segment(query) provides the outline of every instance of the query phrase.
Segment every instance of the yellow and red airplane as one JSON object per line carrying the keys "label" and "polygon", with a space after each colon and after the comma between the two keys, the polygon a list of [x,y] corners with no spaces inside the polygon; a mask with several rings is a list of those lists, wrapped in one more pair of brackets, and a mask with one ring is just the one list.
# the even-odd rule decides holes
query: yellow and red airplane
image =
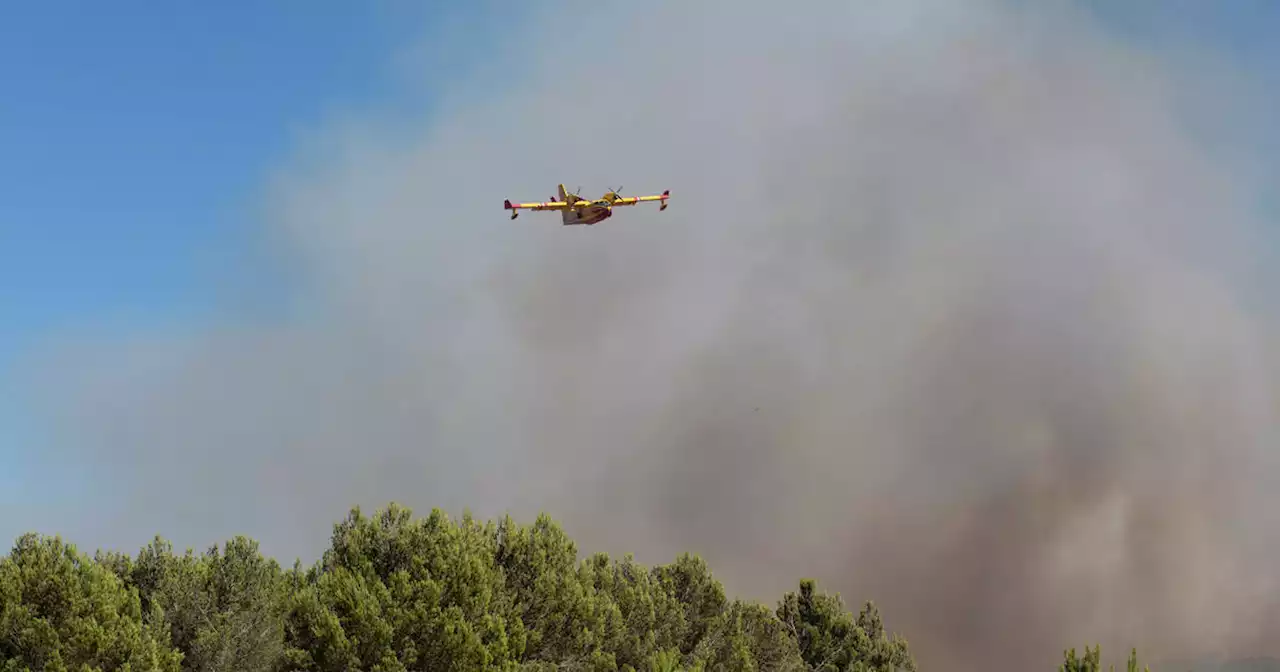
{"label": "yellow and red airplane", "polygon": [[619,195],[620,187],[605,193],[602,198],[594,200],[582,199],[575,193],[568,193],[562,183],[558,187],[559,198],[552,197],[550,202],[517,203],[513,204],[509,199],[504,202],[504,210],[512,210],[511,219],[515,220],[520,209],[537,211],[550,210],[559,210],[562,214],[563,225],[594,224],[610,218],[613,214],[612,208],[618,206],[630,206],[643,202],[660,201],[659,211],[666,210],[669,197],[669,189],[660,194],[634,197],[624,197]]}

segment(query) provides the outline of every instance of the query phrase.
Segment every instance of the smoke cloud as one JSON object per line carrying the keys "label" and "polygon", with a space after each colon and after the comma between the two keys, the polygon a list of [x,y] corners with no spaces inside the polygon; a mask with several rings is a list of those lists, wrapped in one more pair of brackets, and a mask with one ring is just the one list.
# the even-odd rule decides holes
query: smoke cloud
{"label": "smoke cloud", "polygon": [[[85,545],[139,546],[154,532],[193,546],[248,532],[281,557],[317,558],[333,523],[351,504],[469,507],[479,515],[552,513],[588,548],[664,562],[683,549],[703,553],[732,592],[772,601],[807,575],[854,603],[874,598],[928,669],[1050,668],[1064,647],[1099,641],[1113,653],[1135,645],[1146,655],[1275,651],[1279,494],[1272,308],[1257,303],[1257,215],[1250,176],[1203,142],[1204,93],[1230,106],[1212,68],[1190,72],[1105,35],[1083,14],[1049,3],[1016,10],[999,3],[892,2],[719,7],[669,2],[646,7],[549,9],[519,29],[491,72],[447,93],[430,125],[387,128],[372,120],[320,129],[268,189],[265,232],[306,290],[305,311],[273,325],[231,320],[193,334],[143,334],[125,343],[66,343],[42,369],[36,386],[45,410],[64,432],[57,457],[112,485],[91,510],[40,518]],[[631,194],[672,190],[671,208],[634,207],[597,227],[560,227],[557,216],[530,213],[508,222],[499,200],[544,200],[560,181],[590,196],[620,184]]]}

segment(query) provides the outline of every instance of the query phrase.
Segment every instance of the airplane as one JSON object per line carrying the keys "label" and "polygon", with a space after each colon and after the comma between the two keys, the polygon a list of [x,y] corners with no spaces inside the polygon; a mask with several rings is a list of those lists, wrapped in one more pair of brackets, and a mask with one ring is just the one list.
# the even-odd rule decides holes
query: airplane
{"label": "airplane", "polygon": [[652,195],[633,197],[625,197],[618,195],[621,188],[608,190],[600,199],[593,200],[583,199],[575,193],[568,193],[561,183],[558,187],[559,198],[552,197],[550,202],[517,203],[513,204],[509,199],[504,201],[504,210],[512,210],[511,219],[516,219],[519,210],[524,209],[536,211],[549,210],[561,210],[563,225],[592,225],[607,219],[613,215],[612,208],[618,206],[630,206],[643,202],[660,201],[659,211],[664,210],[668,207],[669,190],[665,190],[661,195]]}

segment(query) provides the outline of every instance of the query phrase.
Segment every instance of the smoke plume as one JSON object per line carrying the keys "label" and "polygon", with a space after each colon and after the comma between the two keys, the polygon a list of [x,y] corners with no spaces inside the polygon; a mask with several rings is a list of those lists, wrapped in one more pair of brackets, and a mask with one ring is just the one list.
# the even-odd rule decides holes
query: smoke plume
{"label": "smoke plume", "polygon": [[[67,519],[42,518],[85,545],[138,546],[155,533],[200,546],[243,531],[283,557],[316,558],[334,521],[352,504],[469,507],[479,515],[552,513],[588,548],[661,562],[686,549],[704,554],[732,592],[772,601],[807,575],[854,603],[873,598],[929,670],[1050,669],[1064,647],[1091,643],[1163,657],[1218,650],[1275,653],[1279,497],[1271,310],[1260,304],[1253,181],[1203,139],[1212,68],[1190,72],[1105,34],[1086,15],[1049,2],[1022,10],[995,3],[895,2],[703,5],[548,8],[515,31],[494,27],[497,66],[445,94],[428,126],[388,129],[371,120],[321,129],[267,189],[266,232],[306,288],[305,311],[274,324],[231,320],[195,334],[142,334],[126,343],[70,344],[40,376],[43,406],[65,431],[58,458],[94,473],[96,505]],[[508,222],[500,200],[546,200],[560,181],[590,197],[620,183],[629,194],[672,190],[671,208],[634,207],[595,227],[560,227],[556,214],[530,213]]]}

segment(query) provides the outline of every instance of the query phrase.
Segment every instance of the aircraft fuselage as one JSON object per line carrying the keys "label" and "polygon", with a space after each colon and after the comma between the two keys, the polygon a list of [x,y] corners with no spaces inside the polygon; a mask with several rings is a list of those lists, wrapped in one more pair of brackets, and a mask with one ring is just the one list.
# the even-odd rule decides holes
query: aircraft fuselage
{"label": "aircraft fuselage", "polygon": [[607,219],[613,215],[611,205],[607,200],[593,201],[589,207],[573,209],[566,209],[562,214],[563,225],[575,225],[582,224],[591,225]]}

